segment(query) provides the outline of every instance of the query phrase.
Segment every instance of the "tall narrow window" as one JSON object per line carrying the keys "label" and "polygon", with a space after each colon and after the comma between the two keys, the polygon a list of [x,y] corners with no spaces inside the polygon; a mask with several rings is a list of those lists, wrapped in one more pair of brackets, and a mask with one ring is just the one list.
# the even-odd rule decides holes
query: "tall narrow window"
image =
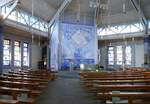
{"label": "tall narrow window", "polygon": [[122,65],[123,63],[123,53],[122,46],[118,46],[116,47],[117,51],[116,49],[117,61],[117,65]]}
{"label": "tall narrow window", "polygon": [[23,43],[23,66],[29,66],[29,50],[28,43]]}
{"label": "tall narrow window", "polygon": [[108,50],[108,64],[110,65],[114,65],[114,47],[109,47]]}
{"label": "tall narrow window", "polygon": [[11,61],[11,47],[10,40],[6,40],[6,38],[3,42],[3,65],[10,65]]}
{"label": "tall narrow window", "polygon": [[14,41],[14,66],[20,67],[21,65],[21,51],[20,42],[16,41]]}
{"label": "tall narrow window", "polygon": [[125,62],[126,65],[131,65],[132,58],[131,47],[132,46],[126,46],[125,51],[125,56],[126,54],[125,59],[126,64]]}

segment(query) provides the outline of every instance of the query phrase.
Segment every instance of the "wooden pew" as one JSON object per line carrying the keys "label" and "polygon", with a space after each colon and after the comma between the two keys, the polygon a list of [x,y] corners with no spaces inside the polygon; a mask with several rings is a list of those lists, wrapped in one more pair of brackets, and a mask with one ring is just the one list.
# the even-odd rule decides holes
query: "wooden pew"
{"label": "wooden pew", "polygon": [[112,77],[114,78],[109,77],[103,78],[105,77],[101,78],[88,78],[85,80],[83,82],[86,87],[91,87],[93,83],[97,83],[101,84],[99,83],[103,84],[101,83],[106,84],[104,83],[109,84],[113,84],[111,83],[118,84],[126,84],[124,83],[128,84],[126,83],[130,84],[128,83],[132,84],[141,83],[149,84],[150,77]]}
{"label": "wooden pew", "polygon": [[94,87],[96,87],[98,91],[104,91],[102,92],[113,91],[113,90],[116,91],[120,90],[118,91],[123,90],[150,90],[150,85],[94,85]]}
{"label": "wooden pew", "polygon": [[0,87],[0,94],[2,94],[11,95],[15,101],[16,99],[17,101],[17,96],[18,98],[19,94],[23,94],[24,93],[28,95],[29,97],[33,95],[31,94],[34,94],[34,90],[24,89],[18,88],[4,87]]}
{"label": "wooden pew", "polygon": [[12,72],[11,70],[11,72],[4,74],[4,75],[12,77],[12,76],[23,77],[36,78],[42,79],[55,80],[56,77],[54,73],[50,73],[44,74],[40,73],[42,74],[36,74],[28,73],[20,72],[22,73],[18,72]]}
{"label": "wooden pew", "polygon": [[19,80],[23,81],[21,80],[26,81],[39,82],[43,82],[48,83],[49,80],[45,79],[32,78],[20,77],[10,77],[4,76],[0,76],[0,80],[6,80],[17,81],[21,81]]}
{"label": "wooden pew", "polygon": [[9,81],[0,80],[0,86],[10,87],[15,88],[25,88],[33,90],[38,90],[40,85],[39,83],[23,82],[19,82]]}
{"label": "wooden pew", "polygon": [[144,80],[145,79],[140,79],[138,80],[93,80],[92,83],[95,84],[102,84],[106,85],[107,83],[107,85],[114,84],[112,85],[119,84],[132,84],[130,85],[142,83],[143,84],[150,84],[150,79]]}
{"label": "wooden pew", "polygon": [[47,76],[52,74],[53,73],[42,71],[29,71],[25,72],[23,71],[17,72],[13,71],[9,71],[9,73],[13,73],[25,75],[34,75],[41,76],[42,75]]}
{"label": "wooden pew", "polygon": [[132,76],[130,77],[136,77],[143,76],[143,73],[139,72],[80,72],[79,75],[80,73],[81,78],[99,78],[111,76],[111,77],[115,76],[113,77],[126,77],[127,76],[128,77]]}
{"label": "wooden pew", "polygon": [[[134,99],[141,99],[140,96],[143,96],[145,98],[150,98],[150,91],[149,93],[150,89],[150,85],[95,85],[95,86],[97,89],[97,95],[102,99],[103,99],[107,100],[112,98],[113,97],[127,98],[128,100],[128,104],[134,104],[132,103]],[[112,93],[113,91],[117,91],[117,93]],[[127,92],[124,91],[129,91]],[[144,91],[149,91],[147,92]],[[121,92],[118,92],[119,91]],[[145,92],[142,92],[143,91]],[[149,102],[150,104],[150,101]]]}
{"label": "wooden pew", "polygon": [[15,100],[8,100],[0,99],[0,104],[19,104],[19,101]]}
{"label": "wooden pew", "polygon": [[[33,82],[38,81],[37,83],[43,84],[41,85],[47,85],[47,84],[49,80],[49,78],[42,78],[36,77],[32,76],[34,77],[23,76],[17,75],[19,76],[15,75],[16,76],[11,75],[13,76],[9,75],[11,76],[7,75],[9,76],[5,75],[4,76],[0,76],[0,81],[1,79],[5,80],[9,80],[14,81],[12,80],[17,81],[19,81],[23,79],[25,79],[26,83],[28,80],[28,82],[35,81]],[[41,75],[41,77],[42,77],[42,76]],[[17,78],[16,79],[16,77],[17,77]],[[11,78],[11,79],[10,80],[10,78]],[[26,81],[26,79],[27,79],[27,80]],[[30,80],[31,79],[33,80]],[[40,81],[41,82],[39,82],[39,81]]]}
{"label": "wooden pew", "polygon": [[[141,71],[136,71],[136,74],[133,73],[129,71],[127,72],[109,72],[105,73],[101,72],[97,73],[95,72],[94,74],[88,73],[86,71],[86,74],[80,73],[81,74],[81,78],[85,85],[87,84],[88,85],[88,89],[93,88],[94,92],[96,92],[98,96],[106,100],[107,99],[111,99],[113,97],[117,97],[124,98],[128,99],[128,104],[146,104],[150,104],[150,101],[147,103],[145,101],[141,103],[133,103],[133,100],[138,99],[138,100],[142,98],[150,98],[150,86],[149,84],[150,80],[150,76],[148,74],[146,75]],[[114,91],[121,91],[118,93],[111,93]],[[115,103],[113,104],[117,104],[119,103]],[[129,92],[124,92],[127,91]],[[149,92],[144,92],[147,91]],[[90,88],[89,86],[90,84]],[[141,97],[142,96],[144,97]]]}
{"label": "wooden pew", "polygon": [[20,77],[33,78],[46,79],[44,80],[49,79],[50,79],[50,78],[43,76],[39,76],[31,75],[27,75],[15,74],[5,73],[2,75],[10,77]]}
{"label": "wooden pew", "polygon": [[[39,83],[39,86],[36,86],[40,88],[45,88],[48,84],[48,82],[44,80],[45,81],[42,81],[37,79],[27,78],[13,77],[0,76],[0,81],[8,81],[17,82],[31,83]],[[22,83],[22,84],[23,84],[24,83]]]}
{"label": "wooden pew", "polygon": [[[7,95],[12,96],[13,100],[11,101],[16,101],[16,103],[17,104],[18,104],[19,101],[19,104],[34,104],[35,100],[35,97],[39,95],[41,92],[41,90],[45,88],[45,87],[48,83],[54,76],[50,76],[55,74],[52,74],[46,71],[34,71],[32,72],[14,72],[6,73],[0,76],[0,94],[3,95]],[[27,99],[23,101],[17,99],[17,97],[21,94],[23,93],[26,93],[27,95]],[[10,104],[8,103],[10,102],[6,102],[6,103],[3,104]],[[11,104],[15,104],[15,103],[9,103]],[[40,86],[43,85],[44,87]],[[4,100],[6,99],[1,99]],[[0,103],[1,104],[1,100]],[[25,88],[27,89],[24,89]]]}
{"label": "wooden pew", "polygon": [[8,87],[0,87],[0,94],[2,94],[3,96],[3,94],[7,95],[11,95],[15,101],[16,99],[17,101],[17,96],[22,93],[28,93],[29,95],[30,91],[31,90],[25,89],[14,88]]}
{"label": "wooden pew", "polygon": [[[150,98],[150,91],[149,93],[143,92],[126,92],[114,93],[110,92],[108,93],[98,93],[98,96],[101,97],[109,99],[113,99],[111,98],[114,97],[124,98],[128,99],[128,104],[149,104],[150,103],[150,99],[149,101],[142,101],[145,99]],[[139,102],[135,102],[133,101],[137,99],[142,99],[137,101]],[[114,103],[117,104],[117,102]]]}
{"label": "wooden pew", "polygon": [[48,83],[49,82],[43,79],[28,78],[24,77],[23,78],[21,77],[14,77],[0,76],[0,82],[4,84],[5,82],[5,84],[9,84],[9,86],[13,87],[11,86],[22,87],[26,87],[27,89],[27,87],[31,89],[35,89],[33,88],[38,89],[40,89],[45,88]]}
{"label": "wooden pew", "polygon": [[28,100],[23,100],[19,101],[19,104],[35,104],[35,99],[26,99]]}
{"label": "wooden pew", "polygon": [[[12,96],[13,100],[15,100],[19,101],[19,104],[34,104],[35,100],[33,99],[41,93],[42,92],[35,90],[31,89],[33,90],[26,89],[22,88],[24,89],[20,88],[18,88],[14,87],[16,88],[8,87],[4,87],[0,86],[0,94],[3,95],[7,95]],[[28,95],[26,96],[29,97],[25,100],[24,101],[16,99],[19,97],[17,96],[21,96],[19,95],[24,93]],[[8,85],[10,84],[8,83],[7,83]]]}

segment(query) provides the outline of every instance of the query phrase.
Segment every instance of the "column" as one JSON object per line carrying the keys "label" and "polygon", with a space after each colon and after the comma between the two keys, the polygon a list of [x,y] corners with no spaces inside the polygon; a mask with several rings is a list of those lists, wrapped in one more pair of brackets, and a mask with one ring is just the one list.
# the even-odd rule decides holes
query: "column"
{"label": "column", "polygon": [[2,73],[3,69],[3,30],[4,30],[2,25],[0,25],[0,75]]}
{"label": "column", "polygon": [[150,36],[146,35],[144,38],[144,66],[146,66],[146,67],[150,66],[150,55],[149,50],[150,52],[149,48],[150,44]]}

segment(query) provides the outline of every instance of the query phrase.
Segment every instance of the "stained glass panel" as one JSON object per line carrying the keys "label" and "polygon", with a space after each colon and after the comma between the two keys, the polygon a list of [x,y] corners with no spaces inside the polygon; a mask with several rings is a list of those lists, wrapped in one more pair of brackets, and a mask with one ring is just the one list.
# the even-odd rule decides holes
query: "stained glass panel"
{"label": "stained glass panel", "polygon": [[122,65],[123,63],[123,51],[122,46],[118,46],[116,47],[117,51],[116,49],[117,59],[117,65]]}
{"label": "stained glass panel", "polygon": [[109,47],[108,50],[108,64],[110,65],[114,65],[114,47]]}
{"label": "stained glass panel", "polygon": [[29,48],[27,43],[23,43],[23,65],[25,66],[29,66],[29,55],[28,48]]}
{"label": "stained glass panel", "polygon": [[6,40],[6,38],[3,42],[3,65],[10,65],[11,61],[11,49],[10,40]]}
{"label": "stained glass panel", "polygon": [[131,65],[132,58],[131,47],[132,46],[126,46],[125,51],[126,56],[125,59],[126,61],[126,65]]}
{"label": "stained glass panel", "polygon": [[20,42],[16,41],[14,43],[14,66],[20,67],[21,65],[21,49]]}

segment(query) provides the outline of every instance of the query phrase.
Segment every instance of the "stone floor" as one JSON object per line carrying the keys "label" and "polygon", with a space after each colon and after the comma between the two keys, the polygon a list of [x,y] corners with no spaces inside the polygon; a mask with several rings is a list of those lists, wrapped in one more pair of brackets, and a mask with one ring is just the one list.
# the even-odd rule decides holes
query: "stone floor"
{"label": "stone floor", "polygon": [[[79,77],[77,75],[77,78],[73,77],[63,77],[62,75],[66,76],[63,71],[63,75],[62,72],[59,72],[58,74],[58,78],[54,81],[49,83],[48,87],[43,92],[39,97],[36,102],[36,104],[100,104],[100,102],[99,101],[94,99],[91,95],[87,93],[82,84],[80,81]],[[76,76],[76,74],[70,72],[70,76],[72,73],[72,76]],[[67,73],[66,75],[68,75],[68,72],[65,73]]]}

